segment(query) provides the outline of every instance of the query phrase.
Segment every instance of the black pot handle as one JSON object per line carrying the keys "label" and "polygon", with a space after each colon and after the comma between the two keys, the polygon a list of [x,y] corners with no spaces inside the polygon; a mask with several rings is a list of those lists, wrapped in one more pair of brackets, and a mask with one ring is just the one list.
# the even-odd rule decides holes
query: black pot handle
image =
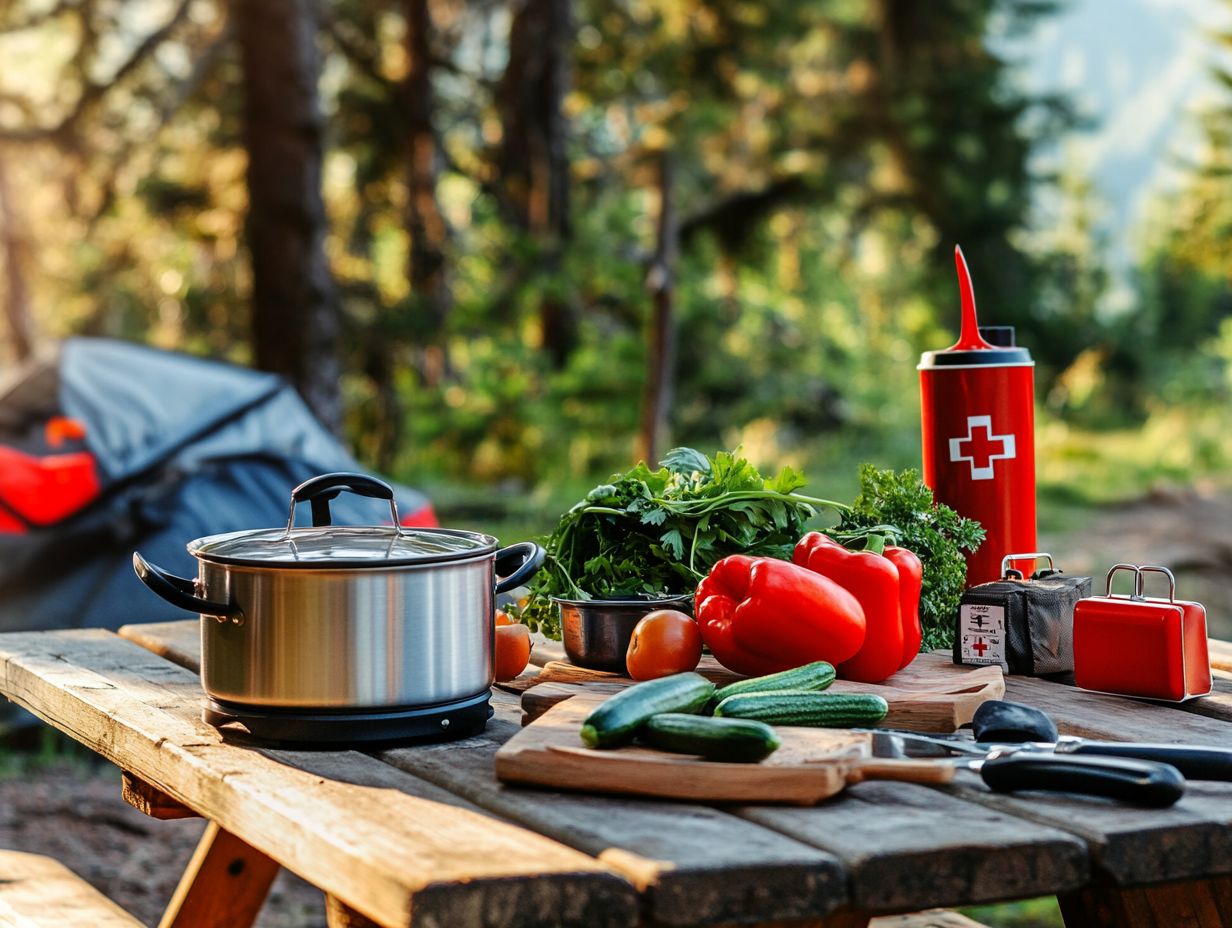
{"label": "black pot handle", "polygon": [[311,478],[292,489],[288,528],[288,533],[294,525],[295,504],[310,501],[312,509],[312,521],[314,526],[328,526],[333,524],[328,502],[335,498],[344,490],[367,497],[390,501],[393,524],[397,528],[399,522],[393,488],[382,480],[363,474],[347,472],[335,472]]}
{"label": "black pot handle", "polygon": [[148,562],[137,552],[133,552],[133,568],[139,579],[152,591],[171,604],[189,611],[222,619],[243,620],[243,611],[238,605],[213,602],[198,597],[193,581],[174,575]]}
{"label": "black pot handle", "polygon": [[498,578],[495,588],[495,593],[502,593],[519,586],[532,577],[542,566],[547,552],[535,542],[522,542],[499,550],[496,555],[494,568]]}

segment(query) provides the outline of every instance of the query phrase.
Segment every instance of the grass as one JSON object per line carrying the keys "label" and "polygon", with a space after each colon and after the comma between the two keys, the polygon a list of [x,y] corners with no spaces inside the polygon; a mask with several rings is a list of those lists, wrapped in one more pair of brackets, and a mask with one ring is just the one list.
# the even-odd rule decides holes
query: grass
{"label": "grass", "polygon": [[1037,469],[1041,498],[1051,503],[1078,507],[1108,504],[1136,497],[1157,485],[1188,485],[1197,481],[1212,482],[1227,487],[1232,466],[1232,432],[1228,431],[1225,410],[1176,408],[1158,411],[1139,427],[1097,431],[1075,428],[1058,419],[1043,419],[1037,431]]}
{"label": "grass", "polygon": [[13,728],[0,736],[0,780],[19,780],[32,778],[49,769],[64,770],[86,773],[109,765],[101,757],[88,748],[49,726],[39,725]]}
{"label": "grass", "polygon": [[1063,924],[1060,911],[1055,898],[1049,897],[1018,902],[994,905],[963,908],[961,912],[976,921],[994,928],[1062,928]]}

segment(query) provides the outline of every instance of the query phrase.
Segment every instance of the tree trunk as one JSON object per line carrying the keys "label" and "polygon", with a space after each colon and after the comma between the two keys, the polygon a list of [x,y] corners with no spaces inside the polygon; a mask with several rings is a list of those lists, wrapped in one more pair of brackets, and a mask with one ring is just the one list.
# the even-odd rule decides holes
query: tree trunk
{"label": "tree trunk", "polygon": [[665,151],[661,156],[659,178],[659,207],[655,253],[648,273],[647,284],[652,300],[652,315],[648,341],[647,372],[643,393],[638,453],[641,458],[652,465],[657,462],[669,439],[669,423],[674,391],[675,325],[673,315],[673,296],[674,274],[678,245],[677,225],[671,194],[672,185],[670,157]]}
{"label": "tree trunk", "polygon": [[246,233],[253,273],[252,332],[256,366],[288,377],[323,424],[337,434],[342,421],[340,341],[342,316],[324,247],[327,223],[321,191],[322,157],[322,122],[317,91],[318,72],[317,37],[319,11],[315,0],[239,0],[234,6],[244,73],[244,137],[248,155],[247,183],[249,202]]}
{"label": "tree trunk", "polygon": [[447,260],[449,231],[437,199],[437,152],[433,121],[435,103],[431,79],[431,42],[432,26],[428,0],[405,0],[406,37],[405,44],[409,65],[405,86],[405,108],[408,136],[406,231],[409,239],[408,275],[415,309],[426,316],[421,330],[427,332],[426,344],[422,346],[423,362],[420,366],[425,382],[435,385],[448,373],[449,364],[445,338],[445,325],[451,302]]}
{"label": "tree trunk", "polygon": [[33,331],[27,282],[25,274],[27,245],[24,224],[19,211],[13,201],[4,158],[0,155],[0,252],[4,277],[4,309],[13,355],[19,361],[27,360],[33,352]]}
{"label": "tree trunk", "polygon": [[[519,0],[510,29],[509,61],[497,91],[497,104],[502,124],[502,142],[497,162],[503,203],[512,223],[541,242],[543,269],[550,275],[559,271],[563,249],[571,234],[569,200],[568,122],[562,107],[571,82],[570,59],[574,29],[571,0]],[[548,293],[540,304],[541,341],[558,369],[566,362],[577,340],[576,308],[558,295]]]}

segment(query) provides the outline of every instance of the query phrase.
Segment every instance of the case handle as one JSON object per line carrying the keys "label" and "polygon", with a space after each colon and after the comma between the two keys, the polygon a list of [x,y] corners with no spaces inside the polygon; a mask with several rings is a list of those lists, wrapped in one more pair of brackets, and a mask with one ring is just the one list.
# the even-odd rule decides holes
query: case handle
{"label": "case handle", "polygon": [[1115,573],[1121,570],[1125,570],[1132,571],[1135,575],[1134,593],[1129,598],[1141,598],[1140,592],[1142,587],[1141,572],[1142,568],[1137,565],[1125,563],[1117,563],[1109,570],[1107,575],[1105,597],[1112,597],[1112,584]]}
{"label": "case handle", "polygon": [[1113,566],[1109,571],[1107,576],[1105,597],[1112,597],[1111,589],[1114,575],[1118,570],[1126,570],[1133,571],[1135,575],[1134,592],[1128,599],[1144,600],[1145,580],[1143,574],[1148,573],[1159,573],[1165,575],[1169,581],[1169,594],[1168,601],[1174,604],[1176,583],[1174,574],[1167,568],[1155,565],[1144,566],[1121,563]]}
{"label": "case handle", "polygon": [[[1048,570],[1055,571],[1055,564],[1052,554],[1045,552],[1013,554],[1005,555],[1001,562],[1001,574],[1004,579],[1023,579],[1023,574],[1016,570],[1011,571],[1009,564],[1021,560],[1031,560],[1033,564],[1041,558],[1048,559]],[[1011,573],[1019,575],[1011,578]]]}
{"label": "case handle", "polygon": [[1143,575],[1149,572],[1163,574],[1168,578],[1169,584],[1169,595],[1168,600],[1171,604],[1175,602],[1175,592],[1176,582],[1175,577],[1171,571],[1165,567],[1152,565],[1139,567],[1136,588],[1137,598],[1144,598],[1145,579]]}

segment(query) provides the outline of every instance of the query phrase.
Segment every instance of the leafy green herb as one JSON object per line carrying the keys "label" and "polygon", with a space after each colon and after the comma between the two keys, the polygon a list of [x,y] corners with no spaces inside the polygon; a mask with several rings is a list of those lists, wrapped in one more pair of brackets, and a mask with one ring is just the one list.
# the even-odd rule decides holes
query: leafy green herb
{"label": "leafy green herb", "polygon": [[923,567],[923,584],[920,607],[925,649],[952,647],[955,617],[966,578],[966,562],[962,551],[975,552],[986,534],[978,522],[963,517],[947,506],[935,503],[932,492],[922,481],[917,470],[906,470],[898,474],[866,464],[860,468],[861,491],[850,508],[845,510],[838,526],[831,534],[852,548],[871,535],[892,536],[896,543],[914,552],[921,560]]}
{"label": "leafy green herb", "polygon": [[795,493],[806,482],[802,474],[786,466],[773,478],[764,478],[750,462],[732,453],[720,452],[712,459],[691,448],[672,449],[655,471],[642,463],[590,491],[584,499],[570,509],[543,543],[548,553],[545,567],[533,584],[523,617],[550,634],[558,632],[556,610],[550,599],[626,598],[641,595],[674,595],[690,593],[718,560],[735,553],[788,559],[806,524],[821,507],[842,508],[840,504]]}

